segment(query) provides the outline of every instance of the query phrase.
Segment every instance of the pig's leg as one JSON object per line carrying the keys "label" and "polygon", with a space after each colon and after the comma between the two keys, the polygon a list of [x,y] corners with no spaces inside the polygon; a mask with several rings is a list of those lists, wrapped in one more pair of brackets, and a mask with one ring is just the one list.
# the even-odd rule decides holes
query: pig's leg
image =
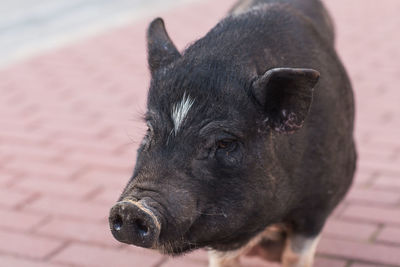
{"label": "pig's leg", "polygon": [[282,267],[311,267],[313,264],[314,257],[316,249],[319,239],[319,235],[312,237],[307,237],[301,234],[291,233],[287,238],[285,246],[282,257]]}
{"label": "pig's leg", "polygon": [[253,246],[245,255],[252,256],[257,256],[269,261],[281,262],[282,255],[285,245],[286,241],[287,231],[285,226],[280,224],[275,224],[277,225],[272,225],[266,228],[261,234],[261,238],[258,243]]}
{"label": "pig's leg", "polygon": [[[273,241],[277,241],[281,239],[282,225],[271,225],[258,235],[249,241],[246,245],[239,249],[232,251],[227,252],[213,251],[209,251],[209,267],[240,267],[241,265],[239,259],[241,255],[251,254],[252,250],[259,245],[262,240],[265,239]],[[257,255],[259,253],[253,252]]]}
{"label": "pig's leg", "polygon": [[241,267],[240,263],[239,258],[241,254],[241,251],[227,252],[209,251],[209,267]]}

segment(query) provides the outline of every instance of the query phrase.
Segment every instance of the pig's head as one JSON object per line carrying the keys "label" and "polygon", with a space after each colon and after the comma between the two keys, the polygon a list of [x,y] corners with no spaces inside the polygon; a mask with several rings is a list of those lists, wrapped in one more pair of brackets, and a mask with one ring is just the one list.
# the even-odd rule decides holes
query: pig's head
{"label": "pig's head", "polygon": [[285,133],[294,131],[302,126],[310,107],[313,88],[320,76],[315,70],[282,68],[269,70],[265,74],[251,78],[241,66],[232,66],[230,59],[220,59],[212,54],[196,55],[192,50],[201,48],[201,41],[181,55],[168,37],[162,19],[156,19],[150,26],[148,32],[148,57],[152,79],[147,102],[148,108],[145,119],[148,126],[147,132],[139,148],[134,174],[110,213],[110,227],[115,238],[122,242],[159,250],[164,253],[177,254],[204,246],[222,250],[233,249],[242,245],[268,225],[274,222],[285,212],[284,203],[290,198],[284,187],[286,181],[280,167],[280,161],[277,157],[275,140]]}

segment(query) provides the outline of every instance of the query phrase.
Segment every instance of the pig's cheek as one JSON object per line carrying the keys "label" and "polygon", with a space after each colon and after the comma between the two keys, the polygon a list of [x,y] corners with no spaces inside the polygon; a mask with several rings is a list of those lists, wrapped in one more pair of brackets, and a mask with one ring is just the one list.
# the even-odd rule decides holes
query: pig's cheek
{"label": "pig's cheek", "polygon": [[223,152],[219,154],[221,155],[217,155],[218,161],[224,165],[225,165],[228,167],[238,167],[241,165],[242,159],[242,155],[241,151],[234,151],[230,152]]}
{"label": "pig's cheek", "polygon": [[210,150],[212,149],[203,149],[200,151],[199,152],[195,158],[197,160],[207,160],[205,159],[209,158],[210,155],[212,151]]}

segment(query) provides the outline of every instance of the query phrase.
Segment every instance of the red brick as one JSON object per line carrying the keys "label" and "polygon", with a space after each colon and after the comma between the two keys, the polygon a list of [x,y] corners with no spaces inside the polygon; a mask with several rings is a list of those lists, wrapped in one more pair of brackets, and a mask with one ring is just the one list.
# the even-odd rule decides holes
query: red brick
{"label": "red brick", "polygon": [[123,191],[122,190],[128,182],[133,172],[133,162],[131,170],[124,170],[124,171],[100,169],[98,168],[90,169],[78,176],[78,181],[85,183],[102,185],[107,188],[111,188]]}
{"label": "red brick", "polygon": [[327,255],[331,256],[364,261],[368,261],[372,263],[379,264],[398,265],[400,261],[400,254],[397,247],[394,247],[377,244],[365,243],[328,238],[322,238],[322,239],[318,247],[317,252],[322,255]]}
{"label": "red brick", "polygon": [[120,189],[112,188],[103,188],[98,194],[94,196],[91,200],[92,201],[106,205],[111,205],[117,201],[121,193],[122,193],[123,187],[118,188]]}
{"label": "red brick", "polygon": [[160,266],[163,267],[207,267],[208,265],[208,263],[204,262],[194,261],[185,257],[179,257],[177,258],[169,259],[164,263]]}
{"label": "red brick", "polygon": [[396,177],[380,176],[373,182],[373,187],[376,188],[388,190],[392,191],[397,192],[400,190],[400,176]]}
{"label": "red brick", "polygon": [[383,162],[375,161],[369,161],[363,160],[365,161],[359,161],[358,166],[358,168],[365,170],[376,171],[380,173],[400,175],[400,168],[398,163],[394,161],[387,161]]}
{"label": "red brick", "polygon": [[45,195],[60,197],[67,197],[72,198],[81,199],[93,192],[98,190],[99,186],[73,182],[60,180],[62,181],[47,179],[43,179],[40,177],[31,176],[27,175],[12,186],[13,190],[17,190],[23,192],[30,192],[39,193]]}
{"label": "red brick", "polygon": [[394,244],[400,245],[400,228],[398,228],[387,226],[389,227],[384,227],[377,237],[376,239],[379,241],[388,242]]}
{"label": "red brick", "polygon": [[113,237],[109,229],[108,222],[103,222],[98,224],[80,221],[67,220],[63,219],[54,219],[42,225],[34,232],[41,235],[59,238],[57,239],[78,241],[109,246],[116,247],[121,245],[121,243],[117,242]]}
{"label": "red brick", "polygon": [[342,202],[337,206],[335,208],[330,215],[330,217],[328,218],[334,219],[338,218],[341,214],[346,208],[348,204],[343,201],[344,202]]}
{"label": "red brick", "polygon": [[367,161],[365,162],[377,161],[384,162],[389,161],[394,159],[395,155],[395,150],[390,150],[383,153],[379,153],[376,151],[358,151],[359,158],[357,159],[360,161]]}
{"label": "red brick", "polygon": [[62,242],[55,240],[47,238],[32,235],[17,233],[10,233],[0,230],[0,252],[27,257],[42,259],[53,252],[58,249],[62,246]]}
{"label": "red brick", "polygon": [[88,220],[107,220],[109,211],[111,207],[106,206],[93,203],[88,203],[82,200],[80,201],[70,199],[65,201],[65,199],[45,196],[23,207],[23,210],[40,213],[41,214],[50,214],[58,217],[69,218],[81,219]]}
{"label": "red brick", "polygon": [[10,145],[14,144],[23,145],[35,145],[44,144],[50,139],[51,135],[46,135],[43,133],[35,135],[32,135],[32,133],[27,133],[26,130],[16,130],[12,132],[0,132],[0,140],[2,143],[6,143]]}
{"label": "red brick", "polygon": [[1,187],[5,187],[7,186],[11,183],[17,180],[17,175],[13,174],[6,173],[4,172],[0,172],[0,189]]}
{"label": "red brick", "polygon": [[54,138],[68,138],[78,140],[93,140],[93,139],[101,137],[101,135],[107,132],[109,128],[102,126],[101,127],[103,128],[93,128],[89,127],[83,128],[84,127],[79,128],[75,128],[71,129],[67,127],[63,127],[63,128],[59,126],[55,127],[50,126],[46,126],[45,121],[41,126],[41,131],[52,132],[50,133],[54,134]]}
{"label": "red brick", "polygon": [[[123,142],[118,142],[122,144],[119,146],[118,147],[116,152],[122,157],[124,157],[132,159],[136,159],[136,157],[137,149],[140,143],[142,139],[143,135],[136,139],[132,139],[131,136],[127,141]],[[117,141],[112,141],[116,139],[114,137],[109,139],[111,139],[110,143],[111,142],[114,142],[115,145],[117,143]],[[140,140],[140,141],[136,141],[136,140]]]}
{"label": "red brick", "polygon": [[24,212],[8,210],[2,210],[1,208],[0,213],[0,228],[15,229],[25,231],[32,229],[35,226],[44,220],[45,216],[36,214],[31,214]]}
{"label": "red brick", "polygon": [[382,265],[376,265],[374,264],[375,265],[368,264],[358,263],[354,263],[350,266],[353,267],[382,267]]}
{"label": "red brick", "polygon": [[[15,120],[16,116],[17,117],[17,114],[9,114],[9,118],[7,119],[4,117],[6,116],[0,117],[0,123],[2,126],[2,130],[0,134],[0,138],[3,140],[8,138],[13,139],[15,135],[16,138],[23,136],[21,137],[24,137],[19,139],[28,139],[30,140],[34,138],[35,142],[39,140],[43,141],[43,133],[40,135],[32,134],[30,131],[28,135],[26,132],[32,128],[32,121],[23,120],[21,121]],[[4,115],[4,113],[1,114]]]}
{"label": "red brick", "polygon": [[[38,118],[40,118],[41,123],[46,123],[51,125],[58,129],[58,126],[62,126],[62,128],[68,127],[69,128],[84,128],[88,126],[89,123],[91,127],[103,127],[102,121],[93,120],[92,116],[77,116],[68,112],[48,113],[45,112],[50,108],[45,108],[47,109],[40,110]],[[50,144],[63,143],[64,141],[79,142],[83,143],[80,139],[75,140],[70,138],[65,139],[58,137],[60,138],[55,138],[49,141]],[[72,95],[75,92],[68,88],[64,91],[59,93],[58,95],[61,99],[66,100],[66,96],[62,92],[67,92]]]}
{"label": "red brick", "polygon": [[372,234],[376,232],[378,228],[377,225],[371,224],[350,222],[336,219],[330,219],[326,224],[323,230],[323,236],[331,236],[337,238],[348,239],[361,240],[368,241]]}
{"label": "red brick", "polygon": [[122,267],[143,266],[150,267],[154,266],[162,260],[162,256],[154,253],[141,253],[129,252],[125,250],[90,246],[82,244],[72,244],[53,257],[51,262],[98,267],[106,267],[115,266]]}
{"label": "red brick", "polygon": [[20,172],[22,171],[30,175],[39,176],[42,178],[46,178],[60,180],[64,180],[73,178],[75,174],[77,174],[82,168],[81,164],[69,165],[62,164],[58,162],[53,162],[37,160],[31,160],[29,161],[24,161],[22,167],[22,163],[18,161],[12,161],[6,164],[4,167],[5,170],[11,172],[15,171]]}
{"label": "red brick", "polygon": [[376,148],[377,150],[379,149],[383,151],[389,149],[396,148],[400,148],[400,140],[398,139],[398,135],[399,133],[395,134],[391,135],[386,134],[384,135],[372,135],[370,139],[368,141],[368,147]]}
{"label": "red brick", "polygon": [[244,257],[240,259],[240,260],[243,266],[250,267],[257,267],[261,266],[270,267],[280,267],[281,265],[277,263],[268,262],[260,258],[256,257]]}
{"label": "red brick", "polygon": [[1,255],[0,258],[0,267],[51,267],[66,267],[63,265],[53,264],[38,260],[26,259],[21,258],[7,255]]}
{"label": "red brick", "polygon": [[343,218],[355,219],[375,223],[400,224],[400,208],[377,207],[365,206],[356,204],[352,204],[346,208],[342,215]]}
{"label": "red brick", "polygon": [[50,144],[48,145],[54,149],[61,149],[59,148],[68,149],[71,153],[76,153],[83,152],[88,154],[92,153],[103,154],[112,154],[116,149],[120,145],[124,144],[124,140],[120,140],[117,144],[117,142],[113,143],[100,141],[94,138],[90,141],[84,141],[77,139],[65,139],[55,138],[50,140]]}
{"label": "red brick", "polygon": [[376,175],[375,176],[374,172],[370,171],[357,170],[355,174],[353,182],[354,186],[359,187],[364,187],[369,185],[373,180]]}
{"label": "red brick", "polygon": [[347,201],[351,201],[353,203],[361,203],[378,204],[382,204],[395,205],[400,202],[400,196],[398,193],[385,191],[385,190],[370,189],[360,188],[353,188],[349,193],[346,198]]}
{"label": "red brick", "polygon": [[392,160],[395,153],[395,149],[385,149],[372,147],[368,145],[361,145],[357,148],[359,155],[359,160],[364,160],[368,161],[372,160],[383,161]]}
{"label": "red brick", "polygon": [[34,195],[31,193],[24,193],[12,191],[8,189],[0,189],[0,208],[1,206],[3,207],[14,208],[24,203]]}
{"label": "red brick", "polygon": [[121,171],[129,171],[133,169],[134,162],[134,158],[129,158],[121,157],[117,155],[109,154],[108,155],[100,154],[94,152],[90,153],[89,152],[85,153],[81,152],[82,153],[70,153],[64,156],[63,160],[61,164],[65,163],[66,165],[70,165],[72,166],[81,164],[82,165],[102,170]]}
{"label": "red brick", "polygon": [[35,145],[30,145],[8,144],[0,144],[0,149],[4,154],[13,157],[19,164],[28,160],[33,159],[41,159],[50,161],[50,160],[54,159],[60,155],[63,151],[59,148],[60,149],[52,149],[39,144]]}
{"label": "red brick", "polygon": [[336,259],[332,259],[320,257],[316,257],[314,263],[313,267],[347,267],[347,262],[343,260]]}

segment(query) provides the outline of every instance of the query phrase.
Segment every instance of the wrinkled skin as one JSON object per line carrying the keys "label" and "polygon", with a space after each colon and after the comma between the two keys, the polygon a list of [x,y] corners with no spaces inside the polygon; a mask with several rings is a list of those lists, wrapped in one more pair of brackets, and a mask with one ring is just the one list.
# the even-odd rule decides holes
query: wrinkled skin
{"label": "wrinkled skin", "polygon": [[[317,0],[299,0],[300,5],[274,4],[227,17],[207,34],[180,54],[170,40],[160,19],[153,21],[148,32],[149,67],[152,75],[147,104],[146,122],[149,128],[139,149],[134,173],[119,199],[147,200],[149,206],[160,214],[162,227],[156,247],[163,253],[178,254],[200,247],[209,247],[222,251],[237,249],[245,244],[268,226],[275,223],[285,224],[294,232],[309,236],[318,235],[330,213],[342,198],[350,186],[354,171],[356,158],[353,137],[354,106],[350,82],[334,50],[332,28],[319,18],[309,18],[307,14],[318,13],[322,7]],[[180,123],[176,123],[176,112],[181,102],[190,106]],[[317,10],[310,10],[310,2],[318,3]],[[305,10],[301,10],[301,2],[308,3]],[[257,4],[281,1],[255,1]]]}

